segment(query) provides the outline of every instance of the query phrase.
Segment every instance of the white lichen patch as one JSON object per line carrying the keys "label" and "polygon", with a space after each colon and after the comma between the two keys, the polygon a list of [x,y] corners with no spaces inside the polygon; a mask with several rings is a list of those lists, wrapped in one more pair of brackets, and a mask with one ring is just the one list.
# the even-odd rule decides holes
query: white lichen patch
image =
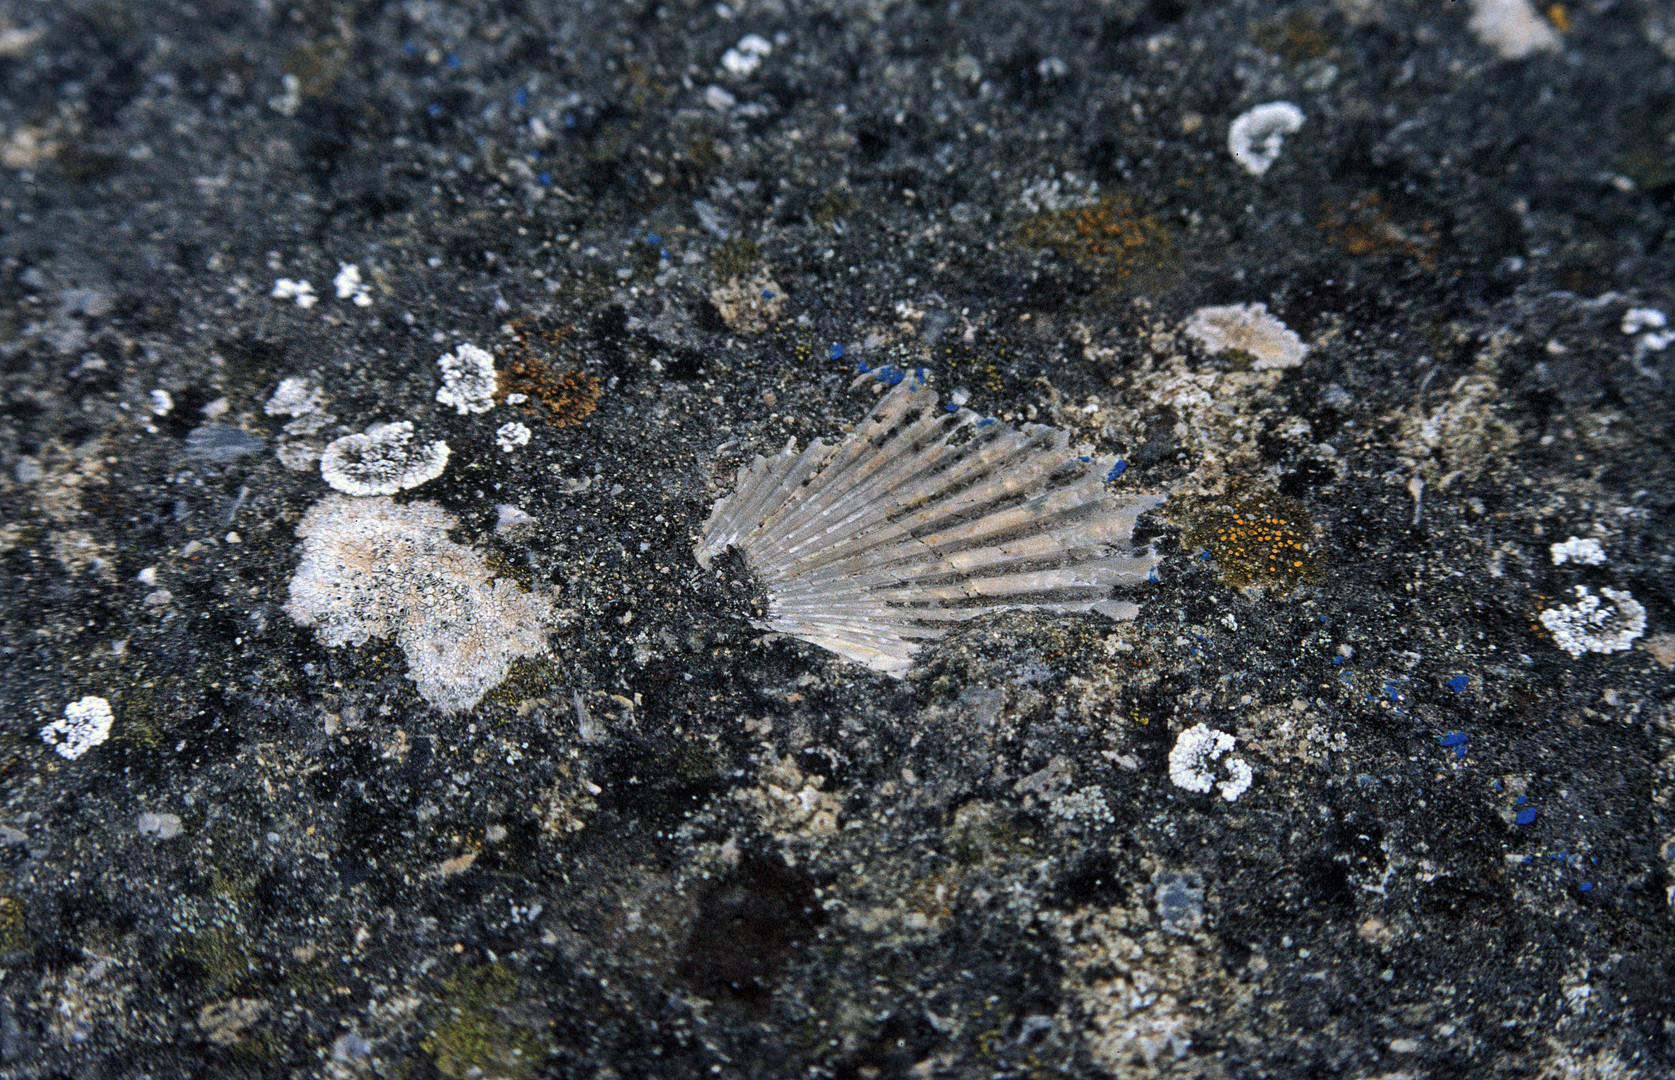
{"label": "white lichen patch", "polygon": [[804,773],[790,756],[779,758],[770,753],[762,766],[759,787],[736,790],[733,796],[752,808],[758,816],[764,829],[782,841],[829,835],[837,832],[841,803],[835,794],[822,790],[826,778],[819,775]]}
{"label": "white lichen patch", "polygon": [[1062,948],[1062,1003],[1056,1018],[1061,1030],[1079,1032],[1089,1054],[1105,1073],[1125,1078],[1199,1074],[1187,1066],[1196,1031],[1202,1027],[1237,1026],[1237,1016],[1252,1006],[1255,972],[1263,966],[1259,956],[1243,969],[1229,969],[1222,945],[1186,919],[1170,925],[1140,901],[1132,905],[1056,912],[1042,916]]}
{"label": "white lichen patch", "polygon": [[1580,538],[1573,536],[1563,542],[1550,545],[1550,554],[1553,565],[1563,565],[1568,562],[1573,562],[1579,565],[1596,566],[1606,563],[1607,557],[1599,541],[1593,538]]}
{"label": "white lichen patch", "polygon": [[554,617],[552,601],[545,593],[526,591],[513,582],[492,577],[479,552],[447,538],[459,521],[435,504],[421,501],[402,506],[387,498],[350,499],[331,494],[311,508],[295,530],[303,542],[301,562],[291,580],[286,611],[298,624],[313,628],[326,647],[362,644],[373,638],[393,637],[408,659],[408,672],[422,697],[439,708],[454,711],[472,709],[487,691],[505,679],[514,659],[546,655],[546,632]]}
{"label": "white lichen patch", "polygon": [[510,422],[500,426],[496,432],[497,445],[502,452],[511,452],[529,443],[532,433],[528,427],[518,422]]}
{"label": "white lichen patch", "polygon": [[721,56],[721,65],[730,74],[739,77],[749,76],[759,69],[765,57],[772,53],[772,44],[760,35],[752,33],[744,36]]}
{"label": "white lichen patch", "polygon": [[281,278],[276,280],[270,294],[273,298],[282,300],[291,299],[300,307],[306,309],[313,307],[319,301],[314,289],[307,280],[296,280]]}
{"label": "white lichen patch", "polygon": [[347,494],[361,496],[381,496],[416,487],[440,476],[446,468],[450,451],[445,441],[413,442],[413,424],[403,421],[370,426],[365,433],[346,436],[329,443],[320,456],[321,475],[330,486]]}
{"label": "white lichen patch", "polygon": [[1286,136],[1299,131],[1306,119],[1301,109],[1288,101],[1276,101],[1258,105],[1237,117],[1229,127],[1228,148],[1235,161],[1250,174],[1258,176],[1265,174],[1278,158]]}
{"label": "white lichen patch", "polygon": [[1091,205],[1097,200],[1099,189],[1097,182],[1085,181],[1075,174],[1067,173],[1061,176],[1036,181],[1024,188],[1017,198],[1017,207],[1023,212],[1031,214],[1049,213],[1078,209]]}
{"label": "white lichen patch", "polygon": [[1259,303],[1209,306],[1197,309],[1183,328],[1184,332],[1212,355],[1231,349],[1240,350],[1255,358],[1255,367],[1260,370],[1282,369],[1299,365],[1308,352],[1308,346],[1277,317],[1269,313],[1265,304]]}
{"label": "white lichen patch", "polygon": [[1049,814],[1074,827],[1085,828],[1095,828],[1112,824],[1116,820],[1102,791],[1097,786],[1088,786],[1050,800],[1047,805]]}
{"label": "white lichen patch", "polygon": [[88,949],[83,961],[41,975],[33,1010],[42,1020],[46,1033],[65,1047],[83,1047],[96,1037],[119,1039],[130,1035],[139,1011],[129,1004],[135,993],[133,965],[115,957],[98,955]]}
{"label": "white lichen patch", "polygon": [[72,761],[109,738],[113,722],[113,712],[107,699],[96,696],[85,696],[65,706],[63,717],[42,728],[40,734],[42,740],[53,747],[60,756]]}
{"label": "white lichen patch", "polygon": [[339,271],[332,281],[338,299],[348,299],[358,307],[369,307],[373,301],[364,283],[357,264],[340,263]]}
{"label": "white lichen patch", "polygon": [[1541,611],[1538,619],[1552,635],[1559,648],[1577,658],[1586,652],[1611,653],[1630,649],[1634,641],[1644,634],[1647,622],[1645,609],[1628,591],[1605,587],[1600,590],[1604,598],[1592,595],[1586,586],[1578,585],[1574,590],[1577,599],[1575,603]]}
{"label": "white lichen patch", "polygon": [[1663,311],[1653,308],[1630,308],[1622,315],[1621,330],[1624,335],[1635,337],[1637,354],[1664,350],[1675,342],[1675,331],[1669,330],[1669,320]]}
{"label": "white lichen patch", "polygon": [[717,285],[711,290],[710,299],[728,328],[742,333],[759,333],[782,317],[786,298],[784,290],[769,274],[766,269],[759,269],[750,277],[731,280]]}
{"label": "white lichen patch", "polygon": [[1428,485],[1442,491],[1458,480],[1472,480],[1504,459],[1504,452],[1516,443],[1517,430],[1500,418],[1498,407],[1500,392],[1496,375],[1498,366],[1493,351],[1480,359],[1471,372],[1456,379],[1441,402],[1431,406],[1416,402],[1401,414],[1397,444],[1406,465]]}
{"label": "white lichen patch", "polygon": [[1277,390],[1288,369],[1229,368],[1210,370],[1184,344],[1178,321],[1155,318],[1138,337],[1144,350],[1137,365],[1132,362],[1132,343],[1085,343],[1083,357],[1110,370],[1116,391],[1110,398],[1091,398],[1077,408],[1068,401],[1054,408],[1055,421],[1100,444],[1142,446],[1160,430],[1171,431],[1188,469],[1173,491],[1180,496],[1224,494],[1231,480],[1261,473],[1266,466],[1261,445],[1288,444],[1288,453],[1320,461],[1328,472],[1339,468],[1339,451],[1328,443],[1316,442],[1309,420],[1292,412],[1293,402]]}
{"label": "white lichen patch", "polygon": [[[1223,757],[1233,750],[1236,740],[1234,736],[1200,723],[1181,732],[1168,757],[1168,776],[1175,786],[1198,793],[1207,793],[1215,788],[1227,802],[1236,801],[1251,785],[1253,774],[1249,764],[1237,757]],[[1227,770],[1228,779],[1217,781],[1217,761]]]}
{"label": "white lichen patch", "polygon": [[438,362],[442,372],[442,385],[436,395],[436,400],[441,404],[454,406],[459,415],[486,413],[494,407],[494,397],[498,386],[492,353],[469,343],[461,343],[455,351],[441,356]]}
{"label": "white lichen patch", "polygon": [[1472,12],[1467,26],[1482,44],[1494,50],[1501,58],[1511,60],[1523,59],[1541,52],[1555,52],[1561,49],[1561,39],[1554,26],[1541,16],[1531,0],[1470,0]]}

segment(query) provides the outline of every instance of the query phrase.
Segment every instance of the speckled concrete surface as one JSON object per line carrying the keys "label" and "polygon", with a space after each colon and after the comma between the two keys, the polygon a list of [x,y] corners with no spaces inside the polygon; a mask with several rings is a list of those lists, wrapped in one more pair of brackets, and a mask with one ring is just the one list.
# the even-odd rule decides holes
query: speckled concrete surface
{"label": "speckled concrete surface", "polygon": [[[1026,1077],[1665,1078],[1675,1075],[1675,540],[1675,250],[1675,18],[1667,4],[1065,2],[151,3],[0,2],[0,1077]],[[848,389],[859,367],[915,370],[986,417],[1052,425],[1126,465],[1111,490],[1171,494],[1139,529],[1165,556],[1133,622],[1012,612],[960,626],[899,681],[750,625],[753,585],[735,561],[702,571],[692,541],[743,461],[854,425],[882,383]],[[440,476],[386,496],[334,493],[318,464],[328,443],[404,423],[415,455],[449,447]],[[321,543],[346,592],[309,592],[304,539],[346,499],[360,524]],[[1195,789],[1170,751],[1198,725],[1237,740]],[[438,363],[467,343],[493,355],[495,394]],[[1220,790],[1234,756],[1253,773],[1248,791]],[[362,544],[374,508],[394,531]]]}

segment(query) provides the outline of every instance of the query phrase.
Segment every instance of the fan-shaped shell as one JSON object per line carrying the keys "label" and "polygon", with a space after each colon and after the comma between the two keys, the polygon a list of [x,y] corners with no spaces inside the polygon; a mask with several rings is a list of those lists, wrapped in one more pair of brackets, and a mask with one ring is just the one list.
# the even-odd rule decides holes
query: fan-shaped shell
{"label": "fan-shaped shell", "polygon": [[738,470],[733,493],[716,502],[694,552],[704,568],[729,547],[737,549],[768,602],[758,626],[792,635],[900,678],[920,647],[941,637],[953,623],[1008,609],[1103,613],[1114,618],[1133,618],[1135,605],[1111,599],[1113,587],[1146,583],[1160,558],[1149,548],[1134,553],[1130,544],[1137,516],[1165,501],[1160,494],[1111,494],[1104,479],[1113,464],[1073,452],[1065,431],[1041,425],[1013,428],[963,408],[947,411],[922,379],[909,377],[889,389],[852,433],[830,445],[819,439],[798,453],[793,440],[772,457],[758,456]]}

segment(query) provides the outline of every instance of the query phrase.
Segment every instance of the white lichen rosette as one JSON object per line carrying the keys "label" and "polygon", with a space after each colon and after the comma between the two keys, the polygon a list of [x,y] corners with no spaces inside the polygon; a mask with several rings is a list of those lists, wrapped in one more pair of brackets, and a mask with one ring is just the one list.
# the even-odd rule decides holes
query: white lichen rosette
{"label": "white lichen rosette", "polygon": [[327,445],[320,459],[321,475],[330,486],[347,494],[359,496],[389,495],[421,485],[440,476],[446,468],[450,451],[445,441],[413,442],[413,424],[406,421],[373,425],[363,433],[342,437]]}
{"label": "white lichen rosette", "polygon": [[1647,625],[1646,610],[1628,591],[1605,587],[1600,590],[1603,597],[1592,595],[1586,586],[1578,585],[1573,588],[1577,599],[1575,603],[1541,611],[1539,620],[1552,636],[1559,648],[1576,658],[1586,652],[1611,653],[1628,650],[1644,633]]}
{"label": "white lichen rosette", "polygon": [[1228,139],[1229,153],[1246,172],[1255,176],[1263,176],[1280,156],[1285,137],[1300,130],[1306,119],[1301,109],[1289,101],[1275,101],[1258,105],[1237,117],[1230,125]]}
{"label": "white lichen rosette", "polygon": [[497,445],[502,452],[510,453],[529,443],[532,435],[531,429],[519,422],[510,422],[500,426],[496,432]]}
{"label": "white lichen rosette", "polygon": [[454,406],[459,415],[486,413],[493,408],[498,387],[492,353],[469,343],[461,343],[455,351],[441,356],[438,361],[442,374],[442,385],[437,392],[436,399],[441,404]]}
{"label": "white lichen rosette", "polygon": [[[1254,773],[1248,763],[1237,757],[1222,758],[1234,749],[1236,737],[1200,723],[1181,732],[1168,757],[1169,779],[1178,787],[1198,793],[1207,793],[1214,788],[1228,802],[1236,801],[1251,785]],[[1228,773],[1228,779],[1217,781],[1217,761]]]}
{"label": "white lichen rosette", "polygon": [[1310,349],[1299,336],[1268,310],[1265,303],[1208,306],[1197,309],[1183,327],[1184,333],[1213,356],[1230,349],[1241,350],[1254,358],[1254,366],[1259,370],[1283,369],[1299,365]]}
{"label": "white lichen rosette", "polygon": [[107,698],[89,695],[65,706],[64,716],[41,729],[40,734],[44,742],[53,746],[58,754],[72,761],[108,739],[113,723],[113,713]]}

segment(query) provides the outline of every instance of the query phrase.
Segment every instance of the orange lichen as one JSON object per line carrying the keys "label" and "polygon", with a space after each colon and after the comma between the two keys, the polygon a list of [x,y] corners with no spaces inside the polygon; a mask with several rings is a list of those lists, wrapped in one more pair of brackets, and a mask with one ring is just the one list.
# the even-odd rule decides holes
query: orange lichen
{"label": "orange lichen", "polygon": [[1084,269],[1115,277],[1125,277],[1158,263],[1171,250],[1171,235],[1165,226],[1153,216],[1142,212],[1131,197],[1117,193],[1085,206],[1038,212],[1025,219],[1017,233],[1018,242],[1026,247],[1045,248],[1071,260]]}
{"label": "orange lichen", "polygon": [[1192,550],[1205,552],[1228,583],[1236,587],[1265,586],[1288,590],[1316,576],[1319,559],[1310,542],[1310,523],[1301,502],[1267,491],[1246,489],[1218,498],[1192,500],[1175,511],[1186,526],[1184,542]]}
{"label": "orange lichen", "polygon": [[[500,373],[496,401],[505,402],[509,395],[518,394],[532,402],[538,401],[547,408],[546,420],[557,427],[577,425],[595,411],[604,391],[603,384],[598,377],[580,368],[576,359],[568,354],[575,351],[580,327],[576,324],[565,324],[549,329],[531,328],[532,319],[524,318],[512,323],[512,344],[506,353],[508,358]],[[525,408],[527,413],[536,414],[533,406]]]}
{"label": "orange lichen", "polygon": [[1415,259],[1428,268],[1434,264],[1436,243],[1435,224],[1426,220],[1413,229],[1405,228],[1395,222],[1388,208],[1377,193],[1368,191],[1347,199],[1334,199],[1324,202],[1318,226],[1330,241],[1356,257],[1397,254]]}

